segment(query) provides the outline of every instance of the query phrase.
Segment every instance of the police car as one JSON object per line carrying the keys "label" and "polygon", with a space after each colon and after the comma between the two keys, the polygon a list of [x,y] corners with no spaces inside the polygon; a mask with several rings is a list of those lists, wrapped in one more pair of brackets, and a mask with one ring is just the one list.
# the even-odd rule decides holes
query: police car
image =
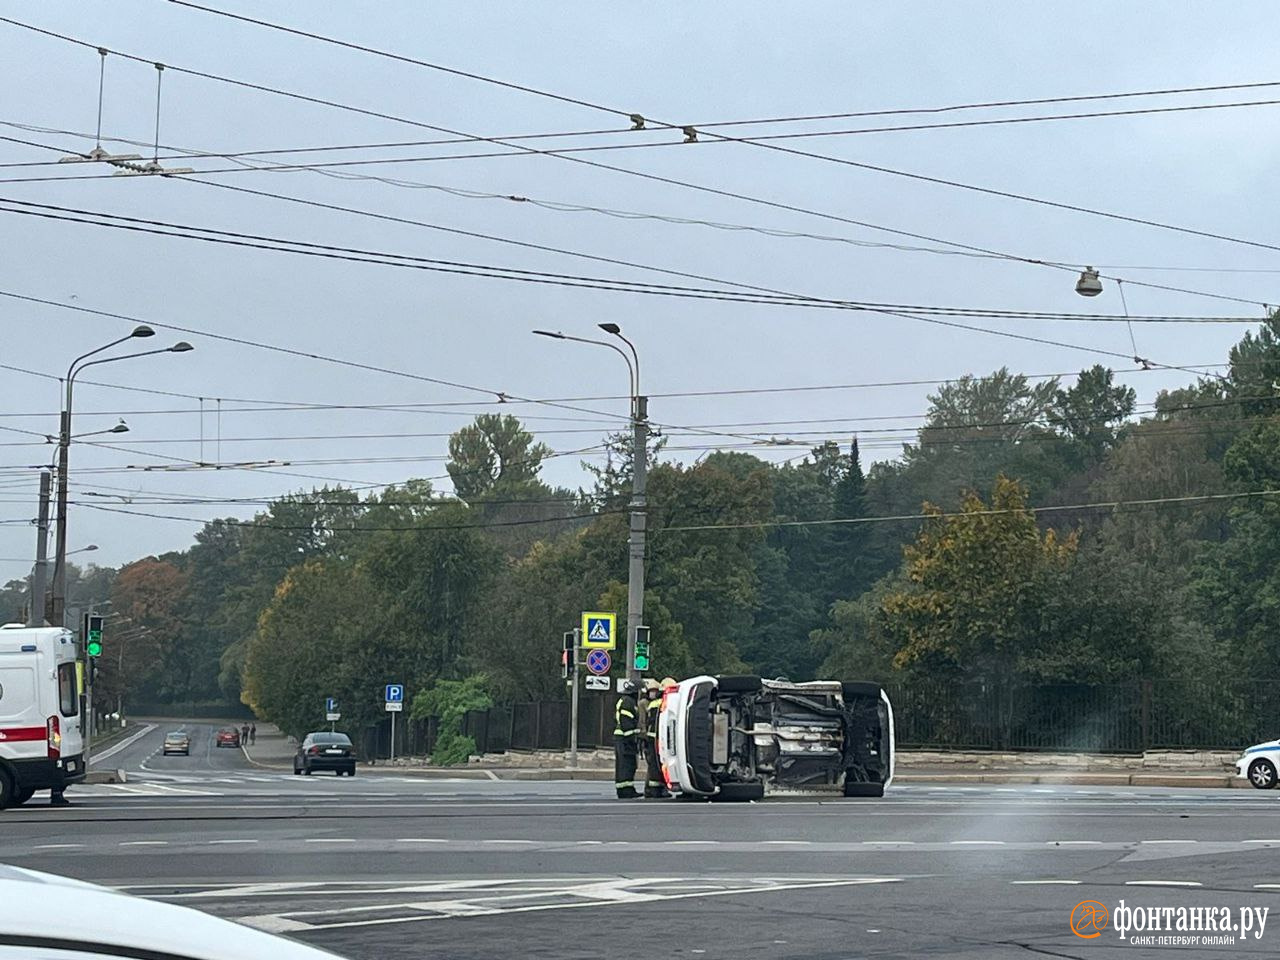
{"label": "police car", "polygon": [[1271,789],[1276,787],[1280,768],[1280,740],[1275,740],[1248,747],[1236,762],[1237,775],[1248,780],[1256,789]]}
{"label": "police car", "polygon": [[878,684],[867,682],[814,681],[801,683],[750,676],[693,676],[664,691],[658,729],[659,757],[666,786],[686,798],[748,801],[760,799],[768,792],[838,792],[847,797],[881,797],[892,780],[894,767],[893,711],[887,695]]}

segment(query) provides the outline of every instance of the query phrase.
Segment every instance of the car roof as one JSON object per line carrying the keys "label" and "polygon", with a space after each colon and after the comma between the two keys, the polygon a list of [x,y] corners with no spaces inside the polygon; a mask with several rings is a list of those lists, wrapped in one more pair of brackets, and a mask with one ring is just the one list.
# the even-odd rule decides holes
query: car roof
{"label": "car roof", "polygon": [[189,737],[188,733],[184,731],[172,731],[166,734],[166,738],[179,737]]}
{"label": "car roof", "polygon": [[[96,945],[98,950],[82,949],[81,954],[121,956],[161,956],[199,960],[321,960],[335,956],[327,951],[265,933],[182,906],[134,897],[88,883],[0,864],[0,902],[6,906],[0,918],[0,931],[11,944],[22,938],[48,940],[52,929],[60,940]],[[58,904],[57,921],[50,920],[49,904]]]}

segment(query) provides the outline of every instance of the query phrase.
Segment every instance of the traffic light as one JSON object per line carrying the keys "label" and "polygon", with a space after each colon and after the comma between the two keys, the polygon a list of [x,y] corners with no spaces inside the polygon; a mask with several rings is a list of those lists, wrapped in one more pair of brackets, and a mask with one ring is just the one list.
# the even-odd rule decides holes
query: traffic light
{"label": "traffic light", "polygon": [[634,670],[642,673],[647,671],[650,666],[650,627],[639,624],[636,628],[635,645],[635,653],[633,661]]}
{"label": "traffic light", "polygon": [[562,678],[568,680],[571,676],[573,660],[575,655],[574,646],[575,635],[573,631],[568,631],[563,634],[563,648],[561,657],[562,669]]}
{"label": "traffic light", "polygon": [[91,615],[86,617],[86,629],[85,633],[86,653],[89,658],[95,658],[101,656],[102,652],[103,617]]}

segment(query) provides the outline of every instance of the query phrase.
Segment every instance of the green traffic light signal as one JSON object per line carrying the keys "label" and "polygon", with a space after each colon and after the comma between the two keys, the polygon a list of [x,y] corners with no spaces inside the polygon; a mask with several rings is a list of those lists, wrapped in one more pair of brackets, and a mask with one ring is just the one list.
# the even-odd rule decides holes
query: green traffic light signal
{"label": "green traffic light signal", "polygon": [[649,670],[650,660],[649,655],[637,653],[633,660],[635,670],[642,672]]}
{"label": "green traffic light signal", "polygon": [[86,639],[86,653],[88,657],[93,658],[101,656],[103,648],[102,641],[103,632],[102,627],[103,618],[99,616],[88,616],[87,620]]}

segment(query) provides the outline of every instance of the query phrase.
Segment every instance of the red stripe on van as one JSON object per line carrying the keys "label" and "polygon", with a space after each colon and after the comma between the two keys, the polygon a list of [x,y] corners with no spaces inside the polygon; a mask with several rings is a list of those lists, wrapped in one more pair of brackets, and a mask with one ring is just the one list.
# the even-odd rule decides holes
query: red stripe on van
{"label": "red stripe on van", "polygon": [[0,728],[0,742],[45,740],[47,735],[47,729],[45,725],[35,727]]}

